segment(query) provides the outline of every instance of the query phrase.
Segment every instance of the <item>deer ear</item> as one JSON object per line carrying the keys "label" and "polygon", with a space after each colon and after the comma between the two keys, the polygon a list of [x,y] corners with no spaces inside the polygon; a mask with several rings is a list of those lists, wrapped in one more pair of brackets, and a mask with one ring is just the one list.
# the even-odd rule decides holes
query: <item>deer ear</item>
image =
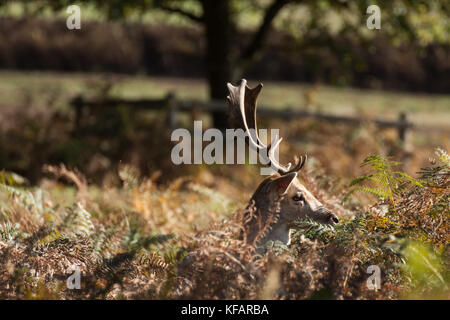
{"label": "deer ear", "polygon": [[283,175],[273,180],[273,183],[280,195],[282,195],[286,193],[289,187],[297,176],[297,172],[294,172]]}

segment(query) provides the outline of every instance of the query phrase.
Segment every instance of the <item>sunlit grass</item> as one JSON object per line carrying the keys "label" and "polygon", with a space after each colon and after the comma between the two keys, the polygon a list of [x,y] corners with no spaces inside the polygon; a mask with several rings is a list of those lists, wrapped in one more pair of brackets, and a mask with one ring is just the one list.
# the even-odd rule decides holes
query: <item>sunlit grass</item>
{"label": "sunlit grass", "polygon": [[[108,74],[82,73],[32,72],[17,72],[1,71],[0,76],[0,93],[2,97],[2,104],[16,104],[24,101],[30,95],[34,104],[44,106],[49,103],[63,108],[67,105],[69,100],[78,94],[95,95],[108,83],[112,84],[110,95],[126,98],[160,98],[173,91],[179,99],[195,99],[206,101],[208,96],[207,83],[202,79],[194,79]],[[411,114],[414,121],[419,124],[448,126],[450,122],[450,95],[411,93],[349,88],[343,88],[320,85],[315,86],[299,83],[263,81],[265,88],[260,98],[262,105],[272,108],[302,108],[308,106],[311,110],[331,112],[337,114],[353,114],[361,112],[374,116],[393,118],[397,117],[399,112],[405,111]],[[250,84],[257,83],[250,79]]]}

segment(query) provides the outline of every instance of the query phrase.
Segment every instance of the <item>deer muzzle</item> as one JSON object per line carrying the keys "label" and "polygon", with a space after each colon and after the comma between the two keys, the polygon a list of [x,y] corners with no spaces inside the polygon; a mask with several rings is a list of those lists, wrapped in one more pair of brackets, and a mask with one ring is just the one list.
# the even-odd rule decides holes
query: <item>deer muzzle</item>
{"label": "deer muzzle", "polygon": [[317,214],[321,217],[320,220],[322,220],[323,223],[330,224],[336,224],[339,222],[339,218],[333,213],[329,210],[323,207],[321,207],[316,210],[316,214]]}
{"label": "deer muzzle", "polygon": [[327,218],[327,220],[328,220],[330,224],[335,224],[339,223],[339,221],[338,217],[334,214],[330,212]]}

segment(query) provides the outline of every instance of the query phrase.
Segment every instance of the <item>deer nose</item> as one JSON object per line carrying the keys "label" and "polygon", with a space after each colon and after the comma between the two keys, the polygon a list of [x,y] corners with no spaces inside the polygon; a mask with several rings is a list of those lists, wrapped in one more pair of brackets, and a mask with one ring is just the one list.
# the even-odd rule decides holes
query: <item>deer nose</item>
{"label": "deer nose", "polygon": [[328,221],[333,224],[337,224],[339,221],[338,217],[332,213],[330,213],[328,217]]}

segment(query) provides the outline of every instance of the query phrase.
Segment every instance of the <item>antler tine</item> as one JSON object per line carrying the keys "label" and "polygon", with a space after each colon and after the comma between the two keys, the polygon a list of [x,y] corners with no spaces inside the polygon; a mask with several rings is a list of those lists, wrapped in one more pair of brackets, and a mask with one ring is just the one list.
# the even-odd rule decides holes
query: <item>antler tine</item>
{"label": "antler tine", "polygon": [[294,167],[286,172],[287,173],[296,172],[302,169],[302,168],[306,162],[307,158],[307,155],[303,155],[305,156],[301,156],[299,160],[298,156],[295,156],[295,163],[296,163]]}
{"label": "antler tine", "polygon": [[287,167],[285,167],[278,162],[275,157],[274,154],[282,140],[282,138],[278,138],[278,135],[276,135],[274,140],[276,141],[274,143],[269,145],[268,150],[268,156],[270,163],[270,165],[274,170],[283,175],[284,174],[289,170],[290,166],[290,164],[289,163]]}
{"label": "antler tine", "polygon": [[[262,84],[258,84],[255,88],[248,88],[246,79],[242,79],[238,88],[229,83],[227,85],[230,93],[227,98],[232,109],[233,116],[236,117],[236,108],[239,108],[240,125],[243,126],[249,137],[249,140],[252,146],[257,149],[267,149],[267,147],[259,138],[257,130],[256,117],[256,105],[257,98],[262,88]],[[248,123],[247,118],[251,119],[251,123]],[[253,128],[253,131],[249,130]]]}
{"label": "antler tine", "polygon": [[234,86],[230,83],[227,83],[229,94],[227,98],[230,106],[230,115],[233,120],[238,121],[239,127],[245,129],[245,130],[249,137],[249,144],[254,148],[258,150],[266,150],[269,163],[272,169],[283,175],[292,172],[300,170],[303,166],[306,160],[306,156],[301,158],[295,157],[295,165],[291,170],[291,162],[286,166],[281,165],[275,158],[274,154],[282,140],[277,134],[272,143],[267,146],[260,140],[257,129],[256,113],[257,103],[257,98],[262,88],[262,83],[253,88],[248,88],[246,79],[242,79],[239,86]]}

